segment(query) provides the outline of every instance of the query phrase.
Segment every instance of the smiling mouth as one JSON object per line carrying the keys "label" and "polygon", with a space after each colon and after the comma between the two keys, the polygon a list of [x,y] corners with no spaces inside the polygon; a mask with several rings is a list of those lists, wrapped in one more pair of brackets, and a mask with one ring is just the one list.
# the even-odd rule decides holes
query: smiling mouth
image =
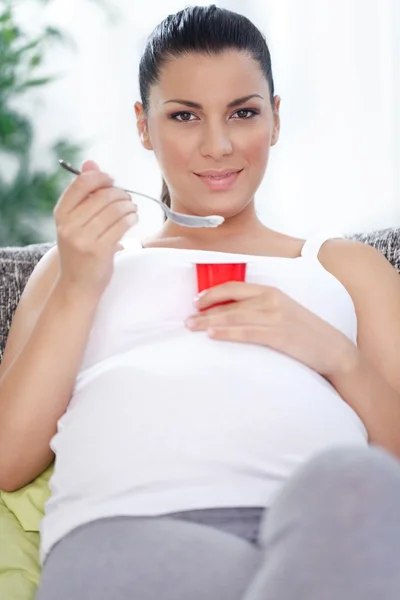
{"label": "smiling mouth", "polygon": [[238,171],[234,171],[227,173],[223,175],[219,175],[195,174],[207,189],[217,192],[219,191],[221,192],[229,190],[233,188],[237,180],[243,169]]}
{"label": "smiling mouth", "polygon": [[239,170],[230,172],[223,175],[206,175],[198,174],[196,173],[197,176],[208,179],[215,180],[222,180],[231,176],[235,174],[239,174],[243,169]]}
{"label": "smiling mouth", "polygon": [[224,179],[228,177],[234,173],[230,173],[222,176],[203,176],[201,177],[206,177],[210,179],[219,180]]}

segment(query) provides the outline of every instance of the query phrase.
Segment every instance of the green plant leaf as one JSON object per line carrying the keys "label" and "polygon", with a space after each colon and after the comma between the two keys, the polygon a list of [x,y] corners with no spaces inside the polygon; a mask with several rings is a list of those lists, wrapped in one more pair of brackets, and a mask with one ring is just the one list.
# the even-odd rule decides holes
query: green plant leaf
{"label": "green plant leaf", "polygon": [[28,88],[32,87],[36,87],[46,85],[56,79],[56,77],[52,76],[54,77],[47,77],[29,80],[25,82],[19,86],[15,87],[15,93],[19,93],[26,90]]}
{"label": "green plant leaf", "polygon": [[31,56],[29,60],[29,64],[31,68],[35,68],[37,67],[42,63],[43,59],[42,55],[38,54],[34,54],[36,55]]}
{"label": "green plant leaf", "polygon": [[1,33],[1,35],[3,39],[5,45],[10,45],[19,37],[20,33],[21,33],[19,28],[15,26],[10,26],[12,27],[6,27],[2,28]]}
{"label": "green plant leaf", "polygon": [[11,20],[12,14],[10,9],[6,9],[3,13],[0,14],[0,24],[3,24],[8,22]]}
{"label": "green plant leaf", "polygon": [[13,154],[20,154],[26,152],[31,145],[33,133],[32,132],[32,126],[28,118],[21,115],[17,112],[10,109],[0,111],[0,150],[4,152],[9,152]]}
{"label": "green plant leaf", "polygon": [[64,33],[58,28],[56,28],[52,26],[47,26],[44,31],[44,37],[50,39],[50,38],[62,41],[64,40],[65,33]]}

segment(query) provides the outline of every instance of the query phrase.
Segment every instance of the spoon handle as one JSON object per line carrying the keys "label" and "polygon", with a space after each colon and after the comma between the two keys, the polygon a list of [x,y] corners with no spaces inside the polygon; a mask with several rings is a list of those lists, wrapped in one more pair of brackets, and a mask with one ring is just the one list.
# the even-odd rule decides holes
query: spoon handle
{"label": "spoon handle", "polygon": [[[141,196],[151,200],[157,203],[163,207],[161,208],[167,208],[162,201],[143,193],[130,190],[121,187],[121,190],[122,189],[128,193]],[[82,172],[75,168],[70,164],[63,160],[59,160],[59,163],[63,168],[76,175],[80,175],[81,173]],[[117,186],[115,187],[119,187],[121,186]]]}
{"label": "spoon handle", "polygon": [[65,161],[60,159],[59,162],[60,165],[65,169],[69,171],[74,174],[78,175],[82,174],[80,173],[82,172],[76,169],[69,163],[65,162]]}

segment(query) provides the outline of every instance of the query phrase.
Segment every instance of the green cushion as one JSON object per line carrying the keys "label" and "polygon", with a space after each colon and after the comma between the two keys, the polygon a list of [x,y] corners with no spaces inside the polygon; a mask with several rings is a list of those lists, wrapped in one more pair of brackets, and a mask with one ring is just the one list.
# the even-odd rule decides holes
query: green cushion
{"label": "green cushion", "polygon": [[32,482],[19,490],[11,493],[0,491],[0,495],[5,505],[15,516],[24,530],[28,532],[38,532],[40,522],[44,514],[44,505],[50,495],[50,491],[48,485],[49,480],[53,472],[54,466],[53,462],[45,471]]}
{"label": "green cushion", "polygon": [[33,600],[40,576],[40,570],[38,550],[39,546],[39,532],[25,532],[16,518],[0,497],[0,598],[6,600]]}
{"label": "green cushion", "polygon": [[50,495],[48,483],[53,471],[54,465],[52,464],[37,478],[31,483],[15,492],[11,493],[0,491],[0,600],[33,600],[40,577],[41,567],[39,560],[39,525],[44,513],[44,505]]}

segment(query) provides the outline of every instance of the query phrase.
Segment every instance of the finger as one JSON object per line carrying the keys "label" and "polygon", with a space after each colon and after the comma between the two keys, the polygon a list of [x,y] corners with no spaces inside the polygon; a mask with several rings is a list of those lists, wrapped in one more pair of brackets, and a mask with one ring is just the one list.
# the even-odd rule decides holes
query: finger
{"label": "finger", "polygon": [[[74,228],[83,227],[90,223],[94,218],[98,217],[106,219],[110,217],[104,215],[113,215],[117,218],[120,213],[126,212],[126,209],[133,212],[137,212],[137,207],[132,201],[130,196],[117,188],[112,188],[108,190],[101,190],[85,202],[80,205],[70,214],[68,224]],[[109,209],[111,206],[111,212]]]}
{"label": "finger", "polygon": [[83,162],[81,170],[83,172],[94,170],[95,171],[101,171],[101,170],[99,166],[95,161],[91,160],[87,160]]}
{"label": "finger", "polygon": [[62,195],[60,199],[57,203],[54,210],[54,216],[59,219],[61,219],[72,211],[92,193],[102,188],[111,187],[114,180],[105,173],[96,171],[86,171],[77,177]]}
{"label": "finger", "polygon": [[195,298],[194,305],[200,310],[217,303],[231,300],[236,301],[245,300],[260,295],[265,292],[266,286],[241,282],[232,281],[207,289]]}
{"label": "finger", "polygon": [[97,238],[99,242],[108,246],[111,244],[113,245],[117,244],[126,232],[138,223],[138,215],[134,212],[130,212],[121,217],[115,222]]}
{"label": "finger", "polygon": [[136,223],[137,219],[138,219],[136,210],[133,209],[132,203],[122,200],[123,201],[118,201],[107,207],[100,213],[99,213],[90,220],[87,227],[92,231],[96,231],[99,238],[102,237],[106,231],[122,218],[128,215],[132,215],[133,220],[132,223]]}
{"label": "finger", "polygon": [[221,305],[213,305],[209,308],[205,308],[200,311],[192,316],[207,315],[212,315],[227,312],[239,310],[246,309],[250,310],[262,306],[262,300],[263,296],[255,296],[257,297],[252,297],[246,300],[234,301],[230,301]]}
{"label": "finger", "polygon": [[268,324],[268,317],[264,312],[257,310],[238,309],[234,310],[229,310],[212,314],[203,315],[197,315],[188,318],[185,322],[186,326],[193,331],[208,330],[206,329],[217,327],[232,327],[246,325],[257,325],[262,326]]}
{"label": "finger", "polygon": [[263,327],[251,325],[245,325],[243,326],[213,327],[207,330],[208,335],[213,339],[223,341],[227,341],[258,344],[257,345],[269,346],[268,341],[268,327]]}

